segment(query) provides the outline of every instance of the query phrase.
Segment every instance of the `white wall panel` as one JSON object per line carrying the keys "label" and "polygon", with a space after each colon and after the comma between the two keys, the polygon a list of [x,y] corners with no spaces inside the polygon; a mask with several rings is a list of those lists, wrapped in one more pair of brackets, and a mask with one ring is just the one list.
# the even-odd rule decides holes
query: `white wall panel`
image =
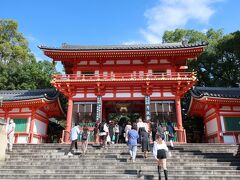
{"label": "white wall panel", "polygon": [[205,117],[209,116],[210,115],[216,111],[214,110],[216,109],[212,108],[206,112]]}
{"label": "white wall panel", "polygon": [[222,110],[231,110],[231,107],[229,106],[223,106],[219,109]]}
{"label": "white wall panel", "polygon": [[82,93],[78,93],[74,96],[72,97],[74,98],[84,98],[84,94]]}
{"label": "white wall panel", "polygon": [[23,144],[28,143],[28,136],[26,135],[20,135],[19,137],[18,135],[17,143],[25,143]]}
{"label": "white wall panel", "polygon": [[39,141],[37,137],[33,137],[32,142],[32,144],[38,144],[38,140]]}
{"label": "white wall panel", "polygon": [[233,106],[233,111],[239,111],[240,113],[240,106]]}
{"label": "white wall panel", "polygon": [[82,65],[87,65],[87,61],[81,61],[77,64]]}
{"label": "white wall panel", "polygon": [[130,60],[118,60],[117,59],[116,64],[130,64]]}
{"label": "white wall panel", "polygon": [[43,117],[47,117],[46,113],[43,112],[38,109],[37,112],[39,114],[43,116]]}
{"label": "white wall panel", "polygon": [[158,62],[158,60],[154,59],[153,59],[148,63],[151,64],[157,64]]}
{"label": "white wall panel", "polygon": [[114,61],[112,60],[108,60],[103,64],[109,65],[113,65],[114,63]]}
{"label": "white wall panel", "polygon": [[96,98],[97,96],[93,93],[88,93],[87,96],[87,98]]}
{"label": "white wall panel", "polygon": [[165,97],[174,97],[174,95],[170,92],[164,92],[163,95]]}
{"label": "white wall panel", "polygon": [[230,135],[224,135],[223,137],[224,143],[229,144],[235,144],[236,140],[235,142],[235,137]]}
{"label": "white wall panel", "polygon": [[224,117],[222,116],[220,116],[220,120],[222,129],[222,132],[225,132]]}
{"label": "white wall panel", "polygon": [[162,59],[161,58],[160,63],[168,63],[170,62],[166,59]]}
{"label": "white wall panel", "polygon": [[133,97],[143,97],[145,96],[141,94],[143,93],[133,93]]}
{"label": "white wall panel", "polygon": [[90,65],[97,65],[100,64],[96,62],[98,61],[90,61]]}
{"label": "white wall panel", "polygon": [[161,93],[159,92],[154,92],[149,96],[152,97],[161,97]]}
{"label": "white wall panel", "polygon": [[15,112],[20,112],[20,108],[13,108],[10,112],[9,110],[10,113]]}
{"label": "white wall panel", "polygon": [[25,112],[31,112],[31,109],[27,108],[22,108],[22,110],[20,111]]}
{"label": "white wall panel", "polygon": [[207,131],[207,135],[210,135],[216,133],[218,131],[217,120],[215,117],[213,120],[209,121],[206,123]]}
{"label": "white wall panel", "polygon": [[36,119],[34,121],[34,127],[33,132],[38,134],[45,135],[47,126],[46,123],[43,122]]}
{"label": "white wall panel", "polygon": [[114,97],[114,94],[112,93],[105,93],[105,95],[101,97],[104,97],[102,98],[110,97]]}
{"label": "white wall panel", "polygon": [[116,97],[131,97],[131,93],[116,93]]}

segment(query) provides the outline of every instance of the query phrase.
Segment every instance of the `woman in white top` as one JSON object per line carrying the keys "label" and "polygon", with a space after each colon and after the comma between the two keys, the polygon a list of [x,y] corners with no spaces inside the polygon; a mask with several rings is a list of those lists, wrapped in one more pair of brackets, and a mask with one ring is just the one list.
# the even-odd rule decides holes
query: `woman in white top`
{"label": "woman in white top", "polygon": [[132,129],[131,122],[127,122],[129,123],[125,126],[125,142],[128,143],[128,132]]}
{"label": "woman in white top", "polygon": [[158,166],[158,170],[159,180],[161,180],[161,168],[165,169],[164,170],[165,180],[168,180],[168,177],[166,163],[167,157],[166,153],[168,150],[168,148],[164,140],[162,140],[161,135],[158,135],[157,133],[156,137],[156,141],[154,141],[153,152],[153,154],[156,160],[157,160]]}
{"label": "woman in white top", "polygon": [[7,130],[7,135],[8,149],[11,153],[12,150],[12,146],[13,147],[14,140],[15,126],[16,126],[13,119],[11,119],[10,118],[9,123]]}

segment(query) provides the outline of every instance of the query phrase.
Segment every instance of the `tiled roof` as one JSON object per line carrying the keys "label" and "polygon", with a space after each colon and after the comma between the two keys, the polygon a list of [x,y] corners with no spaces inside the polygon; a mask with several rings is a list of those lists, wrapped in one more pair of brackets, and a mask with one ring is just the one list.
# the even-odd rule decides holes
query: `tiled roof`
{"label": "tiled roof", "polygon": [[45,98],[49,100],[52,100],[57,98],[59,94],[59,92],[54,89],[38,89],[36,90],[6,90],[0,91],[0,98],[3,98],[3,101],[14,101],[25,100],[29,100],[36,99]]}
{"label": "tiled roof", "polygon": [[192,96],[196,98],[200,98],[204,96],[212,97],[229,98],[240,98],[240,88],[232,88],[216,87],[195,87],[191,92]]}
{"label": "tiled roof", "polygon": [[157,49],[169,49],[188,48],[203,46],[205,46],[209,43],[204,42],[192,44],[189,44],[180,42],[178,43],[172,43],[154,44],[145,44],[127,45],[109,45],[95,46],[91,46],[73,45],[69,45],[65,43],[61,45],[63,46],[59,47],[61,48],[42,46],[44,45],[38,47],[41,49],[46,50],[54,50],[73,51],[89,51],[112,50],[138,50]]}

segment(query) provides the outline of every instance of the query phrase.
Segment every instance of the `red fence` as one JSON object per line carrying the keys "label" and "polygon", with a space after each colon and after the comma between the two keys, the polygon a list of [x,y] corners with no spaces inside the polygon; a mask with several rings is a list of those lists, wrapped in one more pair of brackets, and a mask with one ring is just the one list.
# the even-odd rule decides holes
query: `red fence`
{"label": "red fence", "polygon": [[127,81],[146,80],[194,80],[196,79],[195,74],[194,72],[173,72],[171,73],[118,73],[98,74],[73,74],[53,75],[54,81],[88,81],[90,82],[93,81]]}

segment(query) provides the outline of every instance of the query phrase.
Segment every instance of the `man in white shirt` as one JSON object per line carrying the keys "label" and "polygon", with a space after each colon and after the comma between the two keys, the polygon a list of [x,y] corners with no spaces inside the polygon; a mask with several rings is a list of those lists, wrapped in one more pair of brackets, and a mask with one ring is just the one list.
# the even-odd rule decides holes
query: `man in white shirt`
{"label": "man in white shirt", "polygon": [[137,128],[138,133],[140,128],[145,128],[146,132],[148,130],[146,126],[146,122],[145,124],[141,118],[138,119]]}
{"label": "man in white shirt", "polygon": [[8,151],[12,151],[12,148],[14,141],[15,125],[16,126],[12,118],[11,120],[10,118],[9,123],[7,130],[7,139],[8,147]]}
{"label": "man in white shirt", "polygon": [[77,140],[78,142],[78,137],[80,133],[80,128],[78,124],[76,123],[75,122],[75,126],[71,129],[70,134],[71,145],[68,153],[68,156],[73,156],[72,149],[75,143],[75,148],[78,152]]}

